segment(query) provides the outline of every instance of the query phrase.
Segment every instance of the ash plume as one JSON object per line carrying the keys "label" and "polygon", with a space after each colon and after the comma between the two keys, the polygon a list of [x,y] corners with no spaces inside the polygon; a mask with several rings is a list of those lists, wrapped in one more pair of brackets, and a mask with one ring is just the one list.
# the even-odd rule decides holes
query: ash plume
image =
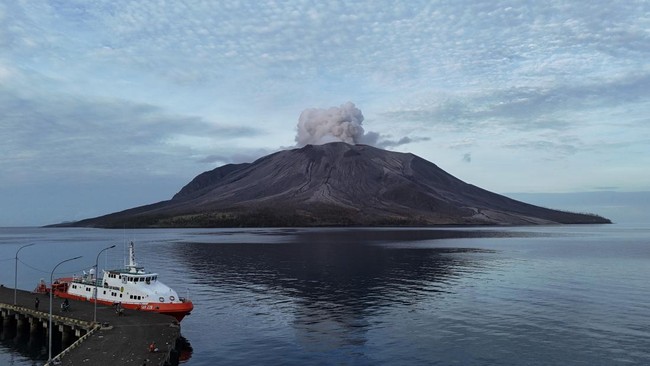
{"label": "ash plume", "polygon": [[297,134],[295,139],[299,148],[308,144],[317,145],[325,144],[331,142],[345,142],[349,144],[354,144],[363,142],[364,132],[362,125],[364,118],[362,112],[352,102],[348,102],[338,107],[333,107],[326,109],[312,108],[306,109],[301,113],[297,127]]}
{"label": "ash plume", "polygon": [[300,115],[295,139],[297,147],[302,147],[309,144],[314,145],[320,145],[332,142],[344,142],[352,145],[363,144],[383,148],[393,148],[415,142],[430,141],[430,137],[411,137],[405,136],[395,140],[392,135],[385,135],[370,131],[366,132],[362,126],[364,117],[360,109],[356,108],[355,104],[350,101],[338,107],[331,107],[327,109],[313,108],[305,109]]}

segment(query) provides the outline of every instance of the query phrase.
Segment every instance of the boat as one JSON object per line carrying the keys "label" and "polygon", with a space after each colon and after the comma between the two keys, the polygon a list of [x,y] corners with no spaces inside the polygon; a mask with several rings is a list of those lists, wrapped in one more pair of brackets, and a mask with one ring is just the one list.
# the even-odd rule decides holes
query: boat
{"label": "boat", "polygon": [[159,281],[157,273],[146,272],[142,266],[138,266],[135,257],[135,246],[132,240],[129,244],[129,261],[126,268],[120,269],[104,270],[101,279],[96,276],[94,269],[90,269],[88,273],[84,271],[83,275],[56,279],[48,289],[43,280],[36,288],[36,292],[46,293],[52,291],[55,296],[74,300],[94,302],[96,292],[96,300],[98,304],[110,305],[120,308],[154,312],[174,316],[179,322],[193,310],[193,304],[188,297],[180,297],[176,291]]}

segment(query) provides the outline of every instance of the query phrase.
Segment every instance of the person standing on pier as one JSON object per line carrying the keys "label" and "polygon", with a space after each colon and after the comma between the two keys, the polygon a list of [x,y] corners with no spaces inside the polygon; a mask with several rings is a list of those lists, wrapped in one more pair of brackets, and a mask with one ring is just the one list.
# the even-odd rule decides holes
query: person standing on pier
{"label": "person standing on pier", "polygon": [[38,310],[40,301],[38,297],[36,297],[35,300],[35,310]]}

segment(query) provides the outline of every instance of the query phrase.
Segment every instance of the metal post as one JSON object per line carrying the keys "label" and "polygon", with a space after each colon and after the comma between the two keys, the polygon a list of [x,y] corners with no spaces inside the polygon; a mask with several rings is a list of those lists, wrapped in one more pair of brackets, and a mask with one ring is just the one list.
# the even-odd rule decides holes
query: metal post
{"label": "metal post", "polygon": [[53,294],[54,291],[53,286],[53,276],[54,272],[58,266],[66,262],[78,259],[83,256],[76,256],[78,257],[70,258],[58,263],[53,269],[51,273],[50,282],[50,297],[49,310],[48,341],[48,363],[52,362],[52,316]]}
{"label": "metal post", "polygon": [[23,248],[28,247],[34,245],[34,243],[30,243],[19,248],[16,253],[15,258],[15,275],[14,294],[14,305],[17,305],[17,268],[18,258],[18,254]]}
{"label": "metal post", "polygon": [[98,276],[98,260],[101,253],[107,250],[115,247],[117,245],[112,245],[112,246],[102,249],[98,254],[96,258],[95,271],[95,276],[94,299],[94,313],[93,322],[96,323],[96,317],[97,301],[98,281],[97,282]]}

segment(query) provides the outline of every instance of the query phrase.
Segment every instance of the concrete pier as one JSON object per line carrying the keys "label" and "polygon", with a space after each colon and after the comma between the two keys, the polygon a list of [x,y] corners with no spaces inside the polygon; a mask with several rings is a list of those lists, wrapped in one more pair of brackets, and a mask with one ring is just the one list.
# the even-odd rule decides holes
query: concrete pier
{"label": "concrete pier", "polygon": [[[180,335],[180,324],[172,317],[155,313],[132,310],[125,310],[123,316],[117,316],[113,308],[103,305],[97,304],[97,323],[93,323],[94,306],[93,302],[70,301],[70,310],[62,313],[60,305],[64,300],[55,297],[53,302],[52,333],[53,359],[57,359],[57,365],[98,365],[153,366],[174,365],[178,363],[176,345]],[[13,305],[14,289],[0,286],[0,337],[4,340],[13,339],[18,342],[47,344],[49,319],[49,295],[39,294],[21,290],[17,290],[17,304]],[[150,353],[148,347],[151,342],[155,342],[159,352]],[[40,302],[36,310],[36,298]]]}

